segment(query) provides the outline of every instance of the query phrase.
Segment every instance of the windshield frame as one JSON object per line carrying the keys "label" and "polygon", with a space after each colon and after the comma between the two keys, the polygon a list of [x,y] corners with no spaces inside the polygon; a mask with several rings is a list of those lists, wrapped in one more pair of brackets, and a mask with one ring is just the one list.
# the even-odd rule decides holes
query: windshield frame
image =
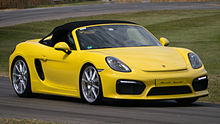
{"label": "windshield frame", "polygon": [[[81,49],[78,38],[76,31],[77,33],[77,30],[84,28],[93,27],[99,26],[110,25],[127,25],[136,26],[140,27],[144,29],[152,36],[153,36],[159,45],[157,46],[162,46],[162,45],[158,39],[148,30],[144,27],[140,25],[134,24],[120,23],[112,23],[108,24],[102,24],[92,25],[84,26],[77,28],[72,31],[72,35],[74,39],[77,50],[91,50],[104,49],[119,48],[131,48],[129,47],[118,47],[104,48],[87,49]],[[136,47],[150,47],[148,46],[133,46]]]}

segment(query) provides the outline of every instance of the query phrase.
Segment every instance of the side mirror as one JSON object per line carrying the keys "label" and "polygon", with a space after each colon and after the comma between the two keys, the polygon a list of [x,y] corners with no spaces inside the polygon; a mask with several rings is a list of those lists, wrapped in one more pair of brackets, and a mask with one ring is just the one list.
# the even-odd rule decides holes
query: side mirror
{"label": "side mirror", "polygon": [[71,50],[69,46],[64,42],[58,42],[60,43],[56,43],[54,47],[56,51],[57,50],[60,50],[66,53],[66,54],[70,54],[71,52]]}
{"label": "side mirror", "polygon": [[169,44],[169,40],[167,38],[161,37],[160,39],[160,43],[164,46],[168,46]]}

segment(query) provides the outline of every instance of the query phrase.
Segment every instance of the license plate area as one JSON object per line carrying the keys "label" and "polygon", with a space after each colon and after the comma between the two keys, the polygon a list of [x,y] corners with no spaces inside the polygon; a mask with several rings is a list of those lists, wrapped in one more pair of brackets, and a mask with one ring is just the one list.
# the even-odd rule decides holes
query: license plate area
{"label": "license plate area", "polygon": [[165,86],[180,86],[187,85],[188,80],[187,82],[187,80],[179,79],[157,79],[156,82],[156,87]]}

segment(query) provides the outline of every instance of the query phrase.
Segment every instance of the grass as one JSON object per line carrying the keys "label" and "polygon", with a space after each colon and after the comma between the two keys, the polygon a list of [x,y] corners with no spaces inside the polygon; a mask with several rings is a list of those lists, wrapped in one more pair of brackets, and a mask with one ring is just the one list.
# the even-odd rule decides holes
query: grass
{"label": "grass", "polygon": [[44,36],[50,32],[54,27],[68,22],[75,21],[83,20],[102,19],[113,19],[133,21],[148,28],[158,38],[163,36],[167,38],[171,41],[170,46],[182,47],[191,49],[199,55],[205,65],[207,70],[209,73],[209,91],[210,93],[208,97],[202,98],[199,100],[203,101],[215,103],[220,103],[220,56],[220,10],[170,10],[164,11],[158,11],[136,12],[131,13],[111,14],[93,16],[74,18],[70,18],[66,19],[49,21],[30,23],[7,27],[0,28],[0,71],[2,74],[8,72],[8,59],[11,52],[17,43],[24,41],[28,39],[39,38]]}
{"label": "grass", "polygon": [[33,120],[19,119],[12,119],[0,118],[0,124],[61,124],[63,123],[49,122],[45,121]]}

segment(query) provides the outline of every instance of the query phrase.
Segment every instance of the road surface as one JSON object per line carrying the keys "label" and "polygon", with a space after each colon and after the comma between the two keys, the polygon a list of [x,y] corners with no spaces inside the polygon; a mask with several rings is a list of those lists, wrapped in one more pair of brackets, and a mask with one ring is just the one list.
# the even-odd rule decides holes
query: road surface
{"label": "road surface", "polygon": [[220,9],[220,5],[212,2],[210,3],[203,2],[201,3],[151,3],[147,2],[145,3],[137,3],[111,4],[101,4],[87,5],[71,6],[63,7],[43,8],[23,9],[19,10],[1,11],[0,12],[0,27],[9,26],[17,24],[40,21],[58,19],[66,18],[71,17],[87,16],[91,15],[106,14],[112,13],[129,12],[145,11],[156,10],[180,10],[185,9],[183,10],[196,9]]}
{"label": "road surface", "polygon": [[103,105],[90,105],[82,102],[78,99],[71,98],[67,97],[63,97],[44,95],[38,95],[33,98],[21,98],[17,97],[12,88],[8,78],[0,77],[0,118],[7,118],[30,119],[36,119],[40,120],[62,122],[67,123],[100,124],[111,123],[116,124],[120,123],[129,124],[139,124],[143,123],[152,124],[174,124],[178,123],[189,124],[219,124],[220,120],[220,105],[216,104],[203,103],[197,102],[190,106],[181,106],[171,101],[158,102],[134,101],[123,101],[107,102]]}

